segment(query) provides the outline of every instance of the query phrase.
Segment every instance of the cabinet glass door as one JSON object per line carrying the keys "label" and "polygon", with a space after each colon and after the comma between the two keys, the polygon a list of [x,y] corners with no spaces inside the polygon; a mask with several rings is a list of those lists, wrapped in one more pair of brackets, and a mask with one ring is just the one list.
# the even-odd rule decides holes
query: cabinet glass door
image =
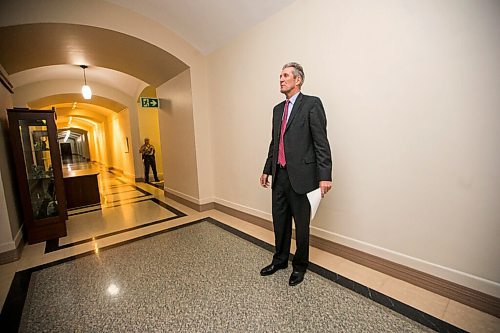
{"label": "cabinet glass door", "polygon": [[46,120],[19,120],[19,127],[28,182],[29,191],[34,219],[42,219],[59,215],[59,211],[55,188],[55,183],[50,150]]}

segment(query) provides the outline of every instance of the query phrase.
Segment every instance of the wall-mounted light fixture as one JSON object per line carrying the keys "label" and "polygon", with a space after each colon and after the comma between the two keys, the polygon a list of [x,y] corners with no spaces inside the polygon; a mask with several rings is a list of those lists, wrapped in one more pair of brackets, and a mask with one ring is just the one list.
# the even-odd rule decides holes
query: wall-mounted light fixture
{"label": "wall-mounted light fixture", "polygon": [[91,88],[87,85],[86,78],[85,69],[89,67],[85,65],[81,65],[79,66],[83,69],[84,75],[84,84],[82,87],[82,92],[83,98],[87,100],[92,98],[92,93]]}

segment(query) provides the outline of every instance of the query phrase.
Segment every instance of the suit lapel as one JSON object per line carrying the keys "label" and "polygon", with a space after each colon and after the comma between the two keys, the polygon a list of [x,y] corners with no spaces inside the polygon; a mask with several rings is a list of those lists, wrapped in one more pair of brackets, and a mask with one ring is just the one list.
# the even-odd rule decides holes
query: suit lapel
{"label": "suit lapel", "polygon": [[[303,97],[302,93],[300,93],[295,101],[295,102],[291,111],[291,114],[288,120],[285,132],[287,131],[298,112],[300,111]],[[284,111],[283,109],[283,111],[282,114]]]}

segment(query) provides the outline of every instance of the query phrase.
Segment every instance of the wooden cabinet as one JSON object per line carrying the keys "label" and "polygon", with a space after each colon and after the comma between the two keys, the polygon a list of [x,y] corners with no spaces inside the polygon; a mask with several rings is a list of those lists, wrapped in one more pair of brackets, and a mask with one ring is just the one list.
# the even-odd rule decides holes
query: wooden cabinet
{"label": "wooden cabinet", "polygon": [[92,205],[100,204],[100,196],[98,184],[98,172],[91,170],[76,170],[78,171],[64,172],[63,170],[65,193],[67,201],[67,208],[70,209]]}
{"label": "wooden cabinet", "polygon": [[10,109],[8,113],[9,130],[12,146],[20,195],[22,200],[24,228],[28,243],[35,243],[66,236],[66,228],[67,212],[63,181],[62,165],[57,137],[57,130],[55,122],[55,110],[48,110]]}

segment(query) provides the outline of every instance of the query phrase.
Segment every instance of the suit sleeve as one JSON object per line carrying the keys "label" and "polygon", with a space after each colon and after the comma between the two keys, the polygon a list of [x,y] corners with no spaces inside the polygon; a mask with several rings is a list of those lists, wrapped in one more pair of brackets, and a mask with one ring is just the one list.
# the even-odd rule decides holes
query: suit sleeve
{"label": "suit sleeve", "polygon": [[273,122],[271,136],[271,141],[269,147],[268,154],[263,171],[263,174],[271,175],[272,173],[272,164],[274,148],[274,109],[273,112],[273,119],[272,124]]}
{"label": "suit sleeve", "polygon": [[321,100],[317,98],[314,103],[309,115],[310,119],[310,126],[316,158],[316,162],[317,164],[319,181],[332,181],[332,161],[331,152],[326,129],[327,125],[326,116]]}

